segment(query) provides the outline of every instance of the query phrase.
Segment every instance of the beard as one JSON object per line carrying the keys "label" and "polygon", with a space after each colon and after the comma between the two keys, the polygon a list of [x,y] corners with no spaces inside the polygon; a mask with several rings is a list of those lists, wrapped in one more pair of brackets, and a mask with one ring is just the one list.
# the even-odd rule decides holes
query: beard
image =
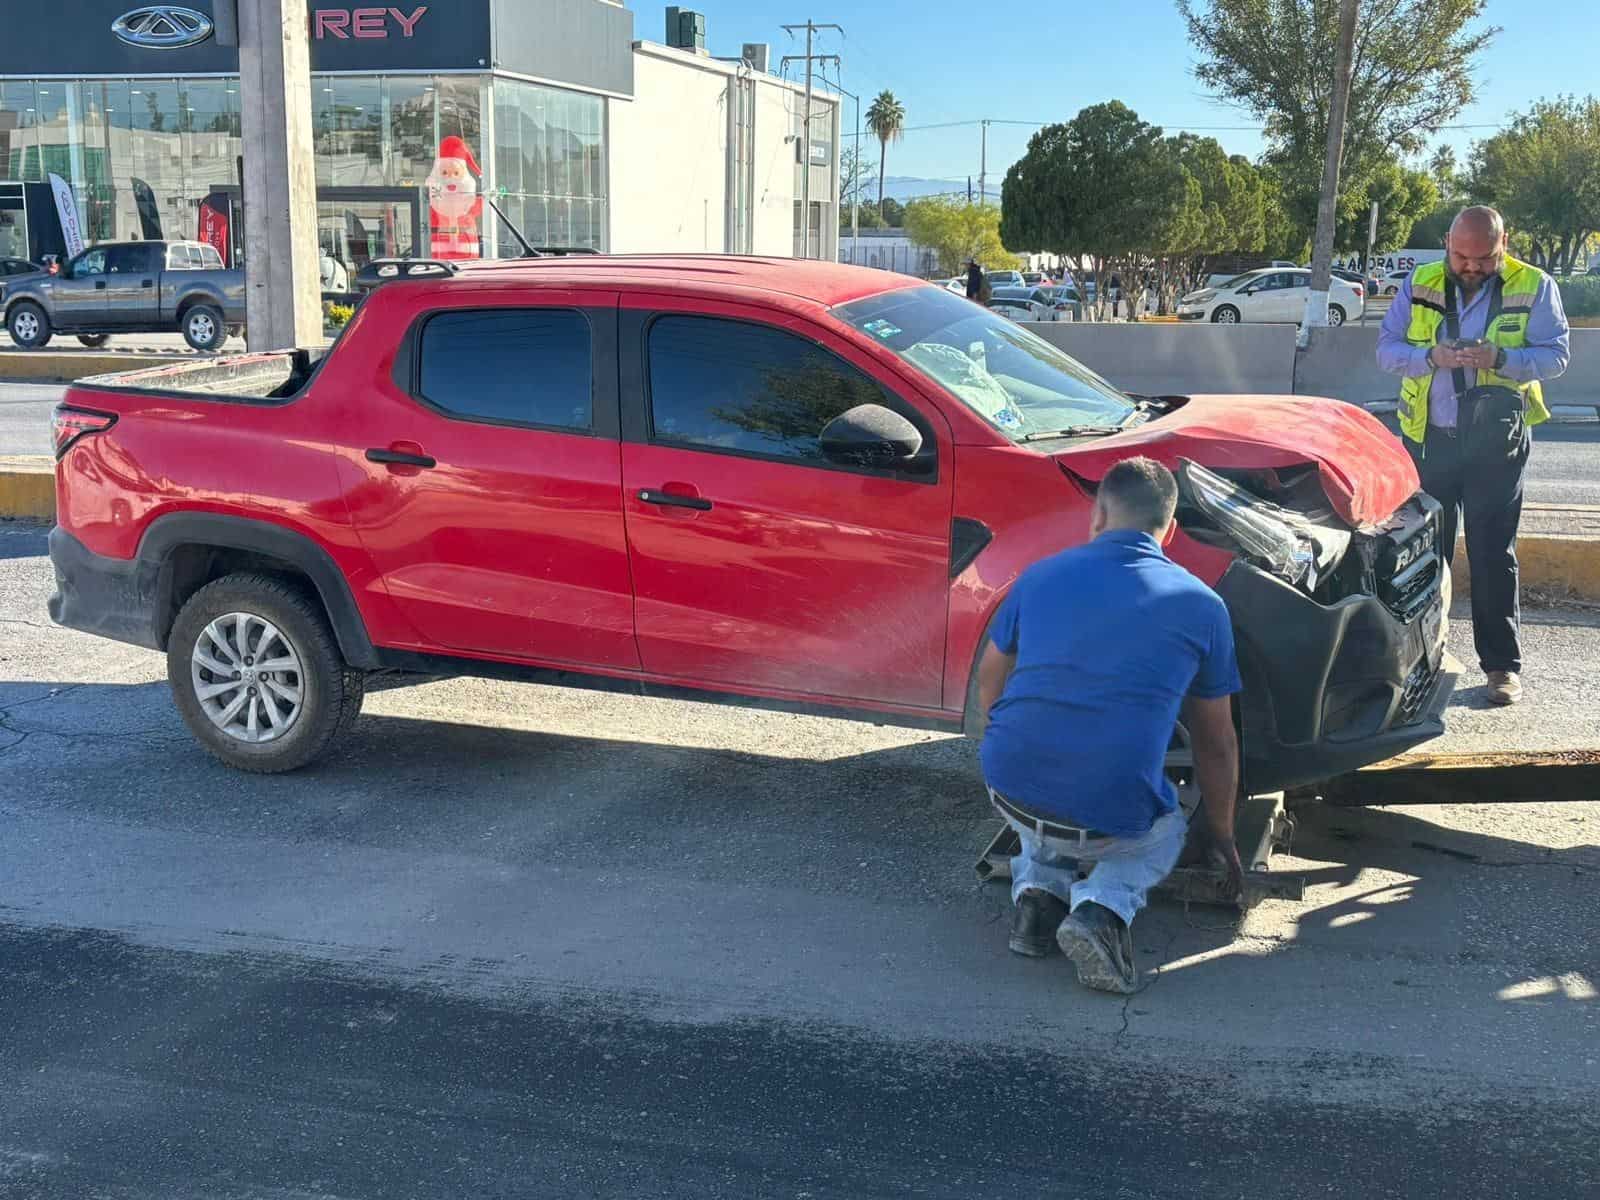
{"label": "beard", "polygon": [[1447,278],[1459,289],[1469,292],[1476,292],[1495,272],[1468,272],[1464,275],[1456,271],[1447,261],[1446,266]]}

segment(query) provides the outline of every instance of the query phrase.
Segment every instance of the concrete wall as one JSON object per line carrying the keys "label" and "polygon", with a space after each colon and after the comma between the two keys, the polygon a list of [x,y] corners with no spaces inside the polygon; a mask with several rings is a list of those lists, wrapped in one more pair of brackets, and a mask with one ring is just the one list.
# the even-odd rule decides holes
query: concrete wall
{"label": "concrete wall", "polygon": [[727,106],[732,69],[707,59],[698,64],[688,54],[664,58],[642,49],[634,56],[633,101],[610,100],[611,210],[611,251],[615,253],[724,251],[729,179]]}
{"label": "concrete wall", "polygon": [[[1299,354],[1294,377],[1294,391],[1304,394],[1329,396],[1357,403],[1397,398],[1399,380],[1378,370],[1375,357],[1378,329],[1375,324],[1312,331],[1310,346]],[[1600,404],[1600,329],[1572,329],[1570,336],[1571,359],[1565,375],[1544,384],[1546,402],[1553,404]]]}
{"label": "concrete wall", "polygon": [[[1361,405],[1396,398],[1399,380],[1378,370],[1375,360],[1377,325],[1314,330],[1307,350],[1296,351],[1296,328],[1288,325],[1177,325],[1161,323],[1104,324],[1040,323],[1028,327],[1125,390],[1149,394],[1216,392],[1293,393],[1334,397]],[[1546,399],[1553,404],[1600,404],[1600,329],[1574,329],[1571,333],[1571,360],[1567,373],[1545,385]]]}
{"label": "concrete wall", "polygon": [[1212,325],[1056,323],[1032,324],[1028,327],[1124,390],[1147,394],[1227,392],[1284,393],[1292,390],[1295,351],[1293,327],[1270,325],[1243,325],[1227,328]]}

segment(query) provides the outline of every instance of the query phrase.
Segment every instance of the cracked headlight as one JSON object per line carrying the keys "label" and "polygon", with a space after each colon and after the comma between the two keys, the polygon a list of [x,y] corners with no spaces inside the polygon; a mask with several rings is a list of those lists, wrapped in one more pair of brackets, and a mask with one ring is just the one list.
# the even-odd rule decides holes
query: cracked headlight
{"label": "cracked headlight", "polygon": [[1350,545],[1351,531],[1287,510],[1255,496],[1222,477],[1186,459],[1180,465],[1178,476],[1185,497],[1236,543],[1246,558],[1290,583],[1311,591],[1336,568]]}

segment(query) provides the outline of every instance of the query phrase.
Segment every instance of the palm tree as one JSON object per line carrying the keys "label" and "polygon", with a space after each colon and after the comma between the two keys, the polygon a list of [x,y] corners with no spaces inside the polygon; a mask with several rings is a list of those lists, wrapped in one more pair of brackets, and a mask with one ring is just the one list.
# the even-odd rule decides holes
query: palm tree
{"label": "palm tree", "polygon": [[892,140],[898,141],[902,134],[905,122],[905,109],[891,91],[883,90],[875,97],[866,114],[866,123],[869,130],[880,142],[880,168],[878,178],[878,211],[881,219],[883,211],[884,168],[887,144]]}

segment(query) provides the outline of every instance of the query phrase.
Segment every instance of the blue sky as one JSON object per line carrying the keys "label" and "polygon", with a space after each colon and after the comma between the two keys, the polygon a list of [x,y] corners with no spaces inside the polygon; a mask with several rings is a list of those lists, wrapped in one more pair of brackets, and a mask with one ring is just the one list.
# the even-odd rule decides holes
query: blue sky
{"label": "blue sky", "polygon": [[[1255,156],[1261,149],[1260,134],[1248,116],[1207,99],[1189,72],[1194,56],[1172,0],[1033,0],[1027,3],[975,3],[971,0],[924,0],[866,5],[832,0],[680,0],[706,14],[710,53],[731,56],[745,41],[767,41],[775,56],[803,53],[803,35],[792,40],[778,26],[807,19],[842,24],[846,34],[821,33],[816,49],[843,57],[843,86],[867,99],[884,87],[894,91],[906,108],[908,130],[902,143],[890,145],[887,174],[959,179],[979,174],[981,133],[977,124],[943,129],[917,128],[985,118],[1038,122],[1066,120],[1086,105],[1117,98],[1170,133],[1184,128],[1210,133],[1230,152]],[[1595,91],[1600,62],[1582,37],[1566,48],[1536,8],[1514,0],[1489,0],[1483,22],[1504,29],[1479,62],[1477,101],[1456,119],[1460,124],[1493,126],[1540,96]],[[994,124],[988,132],[989,187],[997,188],[1007,166],[1024,152],[1033,126]],[[637,38],[662,41],[665,6],[632,0]],[[1450,130],[1442,135],[1464,158],[1472,140],[1493,133],[1492,128]],[[853,126],[853,105],[847,99],[844,116],[847,136]]]}

